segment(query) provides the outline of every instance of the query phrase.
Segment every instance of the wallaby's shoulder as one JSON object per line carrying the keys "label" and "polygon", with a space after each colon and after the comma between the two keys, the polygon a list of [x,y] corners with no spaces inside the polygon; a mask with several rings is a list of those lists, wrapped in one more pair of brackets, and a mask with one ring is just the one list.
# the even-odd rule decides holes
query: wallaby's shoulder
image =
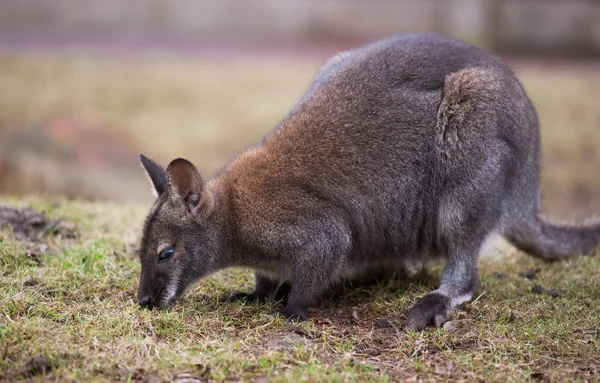
{"label": "wallaby's shoulder", "polygon": [[269,196],[276,195],[281,199],[281,195],[277,192],[279,187],[283,187],[280,176],[286,172],[282,167],[281,158],[268,147],[264,145],[255,145],[240,153],[236,158],[231,161],[221,173],[211,181],[211,186],[227,206],[232,220],[236,221],[236,225],[254,225],[262,219],[274,219],[274,204],[269,203]]}

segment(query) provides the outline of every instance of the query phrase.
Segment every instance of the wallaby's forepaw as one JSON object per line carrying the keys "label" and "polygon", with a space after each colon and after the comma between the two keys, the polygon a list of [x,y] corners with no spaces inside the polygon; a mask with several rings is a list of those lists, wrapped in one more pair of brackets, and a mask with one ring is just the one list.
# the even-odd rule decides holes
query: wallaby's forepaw
{"label": "wallaby's forepaw", "polygon": [[224,301],[227,303],[238,301],[242,301],[248,303],[266,303],[268,300],[268,298],[262,295],[255,293],[234,292]]}
{"label": "wallaby's forepaw", "polygon": [[279,302],[280,302],[284,305],[287,305],[287,303],[291,289],[289,282],[284,282],[284,283],[280,285],[275,294],[274,301]]}
{"label": "wallaby's forepaw", "polygon": [[440,327],[447,321],[451,313],[451,299],[439,293],[435,293],[430,293],[421,298],[418,302],[409,309],[406,325],[409,328],[420,330],[430,326]]}
{"label": "wallaby's forepaw", "polygon": [[289,321],[300,322],[306,321],[306,315],[305,311],[299,309],[294,307],[286,306],[285,307],[277,311],[279,314]]}

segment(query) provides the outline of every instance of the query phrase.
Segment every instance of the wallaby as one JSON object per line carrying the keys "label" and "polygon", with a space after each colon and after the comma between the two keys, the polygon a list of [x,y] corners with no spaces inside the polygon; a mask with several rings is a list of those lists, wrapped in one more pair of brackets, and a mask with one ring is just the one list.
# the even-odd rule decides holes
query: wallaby
{"label": "wallaby", "polygon": [[477,262],[482,244],[493,234],[503,235],[516,247],[542,259],[551,260],[592,251],[600,242],[600,222],[577,225],[554,224],[540,214],[540,134],[537,114],[513,72],[494,55],[452,38],[425,34],[413,34],[386,39],[333,57],[324,65],[304,95],[283,120],[260,143],[242,152],[211,180],[204,181],[192,162],[177,158],[165,169],[140,154],[141,162],[158,196],[146,220],[140,250],[142,268],[138,295],[139,305],[165,307],[200,277],[227,267],[248,267],[256,270],[256,285],[253,292],[232,294],[232,300],[264,301],[287,296],[285,305],[279,312],[288,319],[305,320],[309,303],[335,282],[383,270],[398,270],[434,257],[447,258],[439,288],[422,297],[408,311],[407,326],[417,329],[444,324],[454,307],[471,299],[478,281]]}

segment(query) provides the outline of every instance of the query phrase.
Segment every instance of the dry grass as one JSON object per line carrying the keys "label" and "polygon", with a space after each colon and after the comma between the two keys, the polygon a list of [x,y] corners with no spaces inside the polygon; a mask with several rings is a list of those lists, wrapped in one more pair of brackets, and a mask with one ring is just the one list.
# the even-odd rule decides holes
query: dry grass
{"label": "dry grass", "polygon": [[[479,381],[518,382],[532,380],[559,381],[598,381],[600,374],[600,257],[577,257],[548,265],[511,250],[503,250],[501,256],[481,260],[481,282],[476,301],[455,312],[446,328],[418,332],[402,329],[403,316],[411,303],[434,286],[439,277],[439,266],[410,280],[399,280],[377,285],[341,289],[310,310],[310,321],[296,326],[272,315],[273,307],[222,303],[230,291],[252,288],[252,276],[247,270],[228,270],[206,279],[167,311],[142,310],[134,303],[139,265],[134,249],[146,207],[109,204],[4,198],[1,203],[16,206],[32,206],[46,211],[50,217],[66,219],[78,225],[78,239],[48,238],[34,245],[15,241],[7,230],[0,233],[0,380],[120,381],[182,380],[191,376],[200,381],[242,380],[247,381],[402,381],[409,378],[418,381]],[[558,298],[531,292],[536,283],[559,294]],[[533,280],[525,279],[524,272],[540,268]],[[43,361],[46,369],[33,369],[31,360]]]}

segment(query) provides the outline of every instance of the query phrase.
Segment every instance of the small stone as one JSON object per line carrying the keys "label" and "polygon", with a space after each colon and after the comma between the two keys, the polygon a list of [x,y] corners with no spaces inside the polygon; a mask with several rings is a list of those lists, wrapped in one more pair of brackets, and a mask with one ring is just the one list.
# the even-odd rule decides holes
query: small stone
{"label": "small stone", "polygon": [[458,326],[459,325],[455,322],[457,321],[448,321],[443,325],[443,329],[449,332],[453,332],[457,330]]}
{"label": "small stone", "polygon": [[559,298],[560,296],[560,295],[557,291],[553,290],[550,290],[547,294],[553,298]]}
{"label": "small stone", "polygon": [[393,327],[392,323],[388,320],[384,319],[380,319],[375,321],[375,327],[382,328],[388,328]]}
{"label": "small stone", "polygon": [[357,310],[356,308],[352,308],[351,314],[353,322],[355,323],[359,323],[360,320],[359,319],[358,315]]}
{"label": "small stone", "polygon": [[147,374],[143,376],[142,376],[140,380],[141,383],[162,383],[162,379],[159,377],[155,375],[151,374]]}
{"label": "small stone", "polygon": [[537,269],[530,269],[528,270],[523,274],[526,279],[531,280],[535,279],[536,275],[542,270],[539,268],[535,268]]}

